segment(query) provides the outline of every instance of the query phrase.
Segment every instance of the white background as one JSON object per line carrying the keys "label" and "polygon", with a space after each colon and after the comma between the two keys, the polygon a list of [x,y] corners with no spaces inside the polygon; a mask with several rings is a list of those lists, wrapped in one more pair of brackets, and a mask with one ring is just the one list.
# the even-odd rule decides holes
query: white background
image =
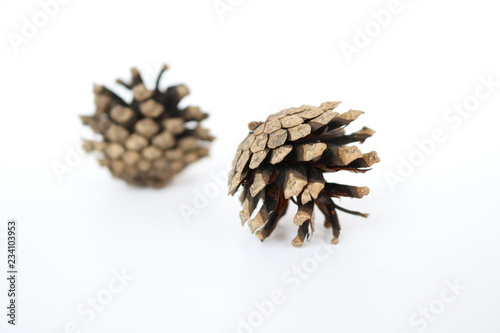
{"label": "white background", "polygon": [[[7,218],[19,220],[18,326],[6,325],[6,279],[0,283],[0,332],[61,333],[75,321],[78,332],[238,332],[239,319],[253,322],[254,327],[239,328],[239,332],[500,332],[500,294],[498,188],[498,135],[499,85],[464,118],[445,119],[448,109],[472,100],[481,77],[500,82],[500,60],[498,7],[490,0],[460,1],[401,0],[399,12],[348,60],[341,50],[342,43],[354,44],[358,29],[375,28],[372,13],[387,9],[390,1],[350,1],[233,0],[232,10],[220,16],[210,1],[69,1],[16,52],[8,37],[21,32],[24,16],[30,21],[42,9],[37,1],[2,1],[0,5],[1,39],[0,201],[1,267],[5,273],[5,233]],[[330,246],[331,230],[324,230],[320,213],[314,237],[299,250],[289,244],[296,233],[292,208],[271,237],[261,244],[238,220],[239,202],[222,188],[197,215],[184,219],[179,207],[193,206],[194,195],[215,184],[210,175],[223,172],[247,132],[246,125],[283,108],[341,99],[342,110],[357,109],[367,112],[350,126],[356,131],[366,124],[378,132],[361,147],[363,151],[377,150],[382,161],[365,175],[333,175],[332,180],[372,188],[368,198],[342,201],[344,207],[372,214],[366,219],[341,213],[342,231],[339,245]],[[170,66],[162,85],[185,82],[193,93],[182,103],[199,105],[212,115],[205,123],[217,137],[210,157],[190,167],[162,190],[133,188],[114,178],[89,155],[59,181],[52,164],[66,163],[67,149],[77,149],[86,134],[77,115],[93,113],[92,83],[101,83],[122,92],[114,83],[114,78],[128,79],[132,65],[152,74],[166,61]],[[447,137],[393,190],[386,179],[388,172],[397,175],[402,160],[420,155],[416,141],[428,140],[439,127]],[[135,278],[91,319],[76,312],[90,298],[103,295],[115,272],[124,270]],[[255,301],[267,303],[273,290],[281,291],[284,299],[260,320]],[[456,280],[464,288],[446,305],[440,295],[454,296],[445,288]],[[417,312],[431,305],[438,314],[426,321]],[[299,279],[292,271],[293,266],[304,267],[311,272]],[[334,250],[329,254],[320,246]]]}

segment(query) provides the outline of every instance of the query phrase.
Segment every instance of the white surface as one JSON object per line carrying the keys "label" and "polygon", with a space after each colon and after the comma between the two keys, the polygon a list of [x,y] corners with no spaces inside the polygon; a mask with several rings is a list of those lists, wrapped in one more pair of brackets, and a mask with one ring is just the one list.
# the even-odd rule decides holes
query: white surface
{"label": "white surface", "polygon": [[[7,218],[17,218],[20,226],[19,253],[20,266],[18,326],[10,327],[2,309],[0,327],[2,332],[64,332],[67,324],[77,322],[80,332],[237,332],[239,319],[255,315],[254,301],[268,300],[274,289],[282,292],[284,298],[253,332],[417,332],[424,325],[410,322],[411,315],[421,307],[439,306],[447,282],[456,280],[466,287],[423,331],[428,332],[500,332],[500,291],[498,193],[498,135],[500,87],[455,129],[442,118],[446,110],[474,93],[481,75],[500,81],[498,32],[500,28],[497,9],[492,1],[402,1],[403,10],[348,63],[339,46],[343,42],[352,43],[356,27],[364,28],[372,19],[369,12],[387,8],[389,1],[242,1],[221,20],[210,1],[70,1],[16,54],[6,37],[8,32],[20,33],[23,16],[29,17],[41,9],[36,1],[3,2],[0,6],[2,60],[0,85],[2,93],[0,192],[0,233],[4,233]],[[286,107],[332,100],[343,100],[343,111],[352,108],[368,112],[351,126],[354,131],[365,125],[377,130],[377,134],[362,147],[363,151],[377,150],[383,161],[366,175],[334,175],[341,182],[371,187],[371,194],[363,200],[343,200],[344,207],[371,213],[369,220],[343,214],[340,242],[327,257],[313,257],[332,237],[323,227],[320,213],[314,237],[299,250],[289,245],[296,232],[291,208],[273,235],[262,244],[238,223],[238,199],[224,196],[225,188],[186,224],[178,207],[192,204],[193,195],[211,182],[210,173],[223,171],[246,132],[246,124]],[[211,157],[187,169],[168,187],[161,190],[132,188],[113,178],[89,155],[59,182],[50,164],[65,161],[66,147],[77,148],[84,133],[77,115],[93,112],[92,82],[99,82],[114,88],[115,77],[128,78],[130,66],[155,70],[165,61],[171,66],[162,84],[185,82],[193,92],[185,102],[200,105],[212,114],[206,124],[219,139],[213,144]],[[429,138],[434,128],[442,128],[449,138],[393,192],[385,179],[386,172],[397,172],[399,155],[407,158],[416,148],[414,141]],[[113,279],[113,271],[124,269],[135,278],[89,322],[76,312],[82,302],[101,293]],[[290,271],[294,265],[312,264],[319,263],[294,291]],[[7,304],[5,278],[0,279],[0,304]],[[1,268],[5,271],[5,238],[1,238]]]}

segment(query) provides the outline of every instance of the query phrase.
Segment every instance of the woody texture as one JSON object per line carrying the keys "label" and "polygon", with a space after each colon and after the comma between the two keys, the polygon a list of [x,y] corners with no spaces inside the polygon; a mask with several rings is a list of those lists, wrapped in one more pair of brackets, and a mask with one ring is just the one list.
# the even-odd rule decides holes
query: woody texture
{"label": "woody texture", "polygon": [[268,117],[266,121],[249,123],[250,132],[244,141],[238,147],[229,176],[229,194],[233,195],[242,187],[240,199],[243,206],[240,216],[242,224],[248,223],[250,230],[262,241],[272,233],[281,217],[285,214],[290,201],[294,202],[298,208],[293,220],[299,232],[292,242],[293,246],[300,247],[314,230],[314,209],[316,205],[325,217],[324,226],[332,229],[333,233],[332,245],[338,243],[341,228],[338,216],[338,211],[365,217],[369,215],[341,208],[333,199],[342,197],[361,198],[369,193],[368,187],[358,187],[326,182],[323,173],[343,171],[363,173],[369,170],[372,165],[380,161],[376,152],[362,153],[358,147],[350,144],[357,142],[362,143],[376,132],[366,127],[347,135],[344,128],[365,112],[353,110],[340,114],[334,110],[341,102],[326,102],[317,107],[307,105],[283,110]]}
{"label": "woody texture", "polygon": [[132,91],[133,98],[130,103],[102,85],[94,85],[95,102],[96,112],[90,116],[80,116],[83,124],[90,126],[95,133],[102,135],[102,141],[84,141],[84,151],[99,151],[101,156],[99,164],[108,167],[114,177],[123,179],[133,185],[160,188],[164,186],[177,174],[190,164],[208,155],[208,143],[214,139],[200,123],[209,116],[194,105],[179,109],[179,102],[189,94],[189,89],[183,84],[169,87],[162,91],[159,86],[162,75],[168,68],[165,64],[157,77],[155,89],[151,90],[146,87],[138,70],[133,67],[131,83],[117,80],[117,82]]}

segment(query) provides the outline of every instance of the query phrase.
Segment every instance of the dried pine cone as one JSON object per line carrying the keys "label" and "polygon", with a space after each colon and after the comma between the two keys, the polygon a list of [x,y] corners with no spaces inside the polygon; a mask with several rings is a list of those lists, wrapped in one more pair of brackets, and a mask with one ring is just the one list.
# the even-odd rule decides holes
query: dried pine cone
{"label": "dried pine cone", "polygon": [[[350,143],[357,142],[362,143],[376,132],[366,127],[359,131],[346,136],[344,128],[361,115],[362,111],[351,110],[342,114],[333,111],[341,102],[327,102],[318,107],[305,105],[301,107],[285,109],[268,117],[265,122],[252,122],[248,125],[251,132],[238,148],[229,177],[229,194],[234,195],[241,184],[243,188],[240,199],[244,209],[239,213],[242,223],[248,222],[251,231],[262,241],[270,235],[275,228],[279,219],[285,214],[290,198],[297,204],[298,210],[293,221],[298,227],[298,234],[291,243],[298,248],[314,229],[314,207],[315,203],[325,216],[325,227],[333,229],[332,245],[338,242],[340,227],[337,210],[365,217],[369,215],[344,209],[333,202],[332,197],[346,197],[361,198],[369,193],[368,187],[357,187],[326,182],[322,173],[345,170],[358,173],[364,173],[375,163],[380,161],[376,152],[364,154],[355,146],[346,146]],[[260,200],[264,201],[262,206],[253,218],[251,217]]]}
{"label": "dried pine cone", "polygon": [[162,75],[168,68],[165,64],[158,76],[155,89],[151,91],[145,86],[138,69],[132,68],[132,80],[130,84],[117,79],[117,82],[134,92],[132,102],[128,103],[106,87],[99,85],[94,86],[96,113],[91,116],[81,116],[82,122],[91,127],[94,132],[103,136],[103,141],[84,141],[84,149],[88,152],[95,150],[103,153],[104,157],[99,162],[110,169],[114,177],[122,178],[131,184],[139,186],[150,186],[158,188],[165,186],[168,181],[188,165],[208,155],[207,141],[214,141],[208,130],[202,127],[200,122],[209,116],[201,112],[199,107],[189,106],[183,109],[179,109],[178,105],[182,98],[189,94],[188,88],[184,85],[171,86],[164,91],[160,91],[159,85]]}

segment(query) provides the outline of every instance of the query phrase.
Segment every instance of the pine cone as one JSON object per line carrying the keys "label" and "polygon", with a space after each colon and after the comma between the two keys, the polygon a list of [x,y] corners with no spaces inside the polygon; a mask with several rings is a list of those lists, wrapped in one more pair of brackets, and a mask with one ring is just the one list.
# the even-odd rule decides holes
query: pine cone
{"label": "pine cone", "polygon": [[[318,207],[325,217],[324,227],[333,229],[332,245],[338,242],[340,227],[337,210],[365,217],[369,215],[344,209],[333,202],[332,197],[346,197],[361,198],[369,193],[368,187],[357,187],[326,182],[322,173],[345,170],[357,173],[364,173],[375,163],[380,161],[376,152],[364,154],[355,146],[346,146],[350,143],[357,142],[362,143],[376,132],[366,127],[359,131],[346,136],[344,128],[365,112],[352,110],[342,114],[333,111],[341,102],[327,102],[318,107],[305,105],[297,108],[289,108],[269,116],[265,122],[251,122],[248,126],[251,131],[238,148],[229,177],[229,194],[234,195],[241,184],[243,188],[240,199],[244,209],[239,213],[242,223],[248,222],[251,231],[262,241],[272,233],[281,217],[285,214],[290,199],[297,204],[298,210],[293,221],[298,227],[298,234],[291,243],[298,248],[314,229],[314,204]],[[264,203],[252,219],[251,217],[260,200]]]}
{"label": "pine cone", "polygon": [[133,101],[129,103],[104,86],[94,85],[96,112],[91,116],[81,116],[82,121],[85,125],[89,125],[95,133],[102,134],[103,141],[84,141],[84,148],[87,152],[96,151],[103,152],[103,158],[99,160],[100,164],[109,168],[114,177],[121,178],[134,185],[161,188],[178,173],[188,165],[208,155],[207,141],[214,141],[207,130],[199,123],[209,115],[201,112],[199,107],[189,106],[181,110],[178,105],[182,98],[189,94],[189,89],[184,85],[172,86],[161,92],[158,85],[163,74],[168,68],[165,64],[158,76],[154,90],[149,90],[145,85],[138,70],[132,69],[132,80],[129,84],[120,80],[116,81],[133,92]]}

